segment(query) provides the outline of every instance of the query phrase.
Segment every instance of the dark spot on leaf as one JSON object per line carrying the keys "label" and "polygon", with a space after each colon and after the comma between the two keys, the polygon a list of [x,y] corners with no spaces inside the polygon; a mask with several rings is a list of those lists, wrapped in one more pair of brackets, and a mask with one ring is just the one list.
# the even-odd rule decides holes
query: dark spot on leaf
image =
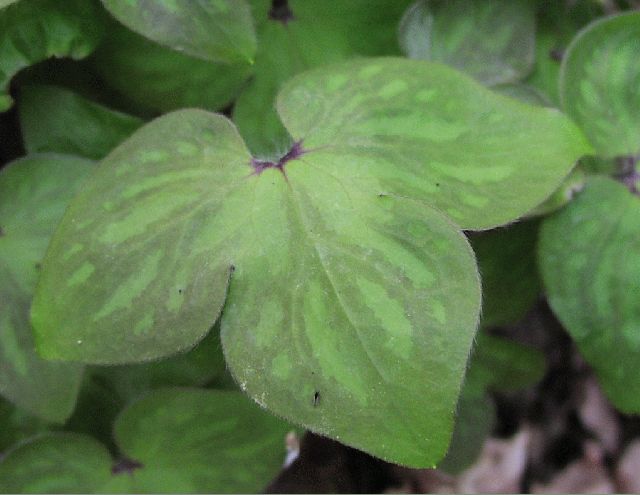
{"label": "dark spot on leaf", "polygon": [[313,406],[316,407],[319,405],[320,401],[320,393],[319,391],[315,391],[313,399]]}
{"label": "dark spot on leaf", "polygon": [[230,272],[232,273],[234,272],[236,268],[235,265],[231,265],[230,268]]}
{"label": "dark spot on leaf", "polygon": [[181,294],[183,293],[183,290],[182,289],[178,289],[178,293]]}
{"label": "dark spot on leaf", "polygon": [[35,264],[35,268],[36,270],[40,270],[41,268],[41,263],[37,262]]}
{"label": "dark spot on leaf", "polygon": [[440,187],[440,183],[435,183],[436,188],[437,187]]}
{"label": "dark spot on leaf", "polygon": [[288,0],[272,0],[272,6],[268,14],[269,19],[274,21],[281,22],[286,25],[289,22],[295,19],[294,15],[288,4]]}
{"label": "dark spot on leaf", "polygon": [[117,462],[113,465],[111,470],[112,474],[116,475],[124,473],[130,474],[137,469],[145,467],[143,464],[137,461],[127,458],[123,458]]}
{"label": "dark spot on leaf", "polygon": [[383,193],[379,193],[378,196],[380,198],[386,197],[387,195]]}
{"label": "dark spot on leaf", "polygon": [[302,147],[302,140],[294,143],[289,151],[276,162],[272,161],[259,160],[255,158],[252,158],[251,165],[254,169],[254,175],[259,175],[265,170],[271,168],[275,168],[279,170],[284,174],[284,167],[286,163],[303,155],[305,151]]}
{"label": "dark spot on leaf", "polygon": [[564,50],[563,50],[559,48],[555,48],[549,51],[549,57],[553,60],[559,62],[561,62],[564,56]]}

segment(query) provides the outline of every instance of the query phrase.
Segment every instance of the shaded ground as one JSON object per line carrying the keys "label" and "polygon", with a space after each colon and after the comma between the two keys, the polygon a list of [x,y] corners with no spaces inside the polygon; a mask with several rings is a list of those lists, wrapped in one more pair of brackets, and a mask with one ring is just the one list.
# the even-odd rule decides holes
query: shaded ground
{"label": "shaded ground", "polygon": [[437,470],[412,470],[391,465],[327,439],[308,434],[301,441],[299,457],[266,488],[268,493],[331,492],[374,493],[450,493],[454,492],[477,493],[555,493],[559,492],[590,493],[640,492],[640,418],[620,414],[611,407],[589,368],[579,356],[572,341],[555,319],[545,303],[540,303],[520,324],[508,328],[494,329],[496,333],[536,347],[546,354],[548,365],[547,375],[536,387],[513,394],[493,394],[497,405],[498,420],[492,436],[486,441],[481,455],[471,467],[456,477]]}

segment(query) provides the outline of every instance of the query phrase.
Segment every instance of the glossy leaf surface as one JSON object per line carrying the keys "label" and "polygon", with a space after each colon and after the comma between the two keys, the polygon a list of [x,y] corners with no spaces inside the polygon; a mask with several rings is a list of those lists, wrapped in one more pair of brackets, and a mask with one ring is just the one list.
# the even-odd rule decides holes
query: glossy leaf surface
{"label": "glossy leaf surface", "polygon": [[252,61],[256,50],[256,39],[249,5],[243,0],[101,0],[103,4],[112,15],[130,29],[153,41],[177,51],[206,61],[228,63]]}
{"label": "glossy leaf surface", "polygon": [[[105,363],[118,363],[152,359],[190,347],[202,337],[227,300],[222,321],[222,340],[228,366],[243,390],[276,414],[384,458],[411,465],[428,465],[438,460],[446,449],[455,404],[479,310],[479,288],[473,255],[459,228],[431,205],[446,211],[467,227],[507,221],[526,211],[531,197],[545,195],[587,147],[574,127],[557,112],[526,106],[495,94],[447,67],[403,59],[377,59],[344,64],[301,75],[286,86],[278,99],[283,122],[298,143],[278,164],[253,160],[232,124],[225,117],[195,110],[176,111],[145,126],[107,157],[68,211],[50,248],[32,313],[41,353],[51,357]],[[536,163],[536,182],[527,180],[530,162]],[[523,130],[537,129],[544,147]],[[482,123],[472,103],[483,101]],[[487,132],[489,124],[498,126],[502,133]],[[358,418],[344,416],[345,407]]]}
{"label": "glossy leaf surface", "polygon": [[8,93],[8,87],[12,77],[22,69],[51,57],[70,57],[76,59],[84,58],[94,50],[103,33],[103,15],[90,0],[66,0],[62,2],[55,0],[22,0],[0,10],[0,111],[6,110],[11,106],[12,100]]}
{"label": "glossy leaf surface", "polygon": [[633,12],[596,21],[581,31],[570,46],[561,69],[560,88],[563,108],[580,125],[601,156],[640,155],[640,66],[637,62],[640,51],[640,12]]}
{"label": "glossy leaf surface", "polygon": [[24,143],[28,153],[51,152],[65,153],[99,160],[143,124],[142,120],[107,108],[84,98],[66,89],[43,85],[29,85],[21,88],[19,99],[19,111]]}
{"label": "glossy leaf surface", "polygon": [[607,178],[591,178],[586,187],[568,206],[545,221],[541,230],[539,250],[539,264],[551,307],[576,342],[582,354],[595,370],[608,397],[623,412],[640,412],[640,373],[637,365],[640,354],[640,265],[637,254],[640,249],[640,200],[619,183]]}
{"label": "glossy leaf surface", "polygon": [[399,30],[400,44],[405,54],[411,58],[442,62],[467,73],[487,85],[492,85],[517,81],[524,78],[532,69],[534,60],[535,28],[533,3],[526,0],[459,0],[449,1],[419,0],[409,7],[401,21]]}
{"label": "glossy leaf surface", "polygon": [[40,358],[35,352],[29,319],[29,307],[38,275],[40,264],[50,237],[66,206],[84,178],[91,169],[90,162],[77,158],[58,155],[40,155],[16,161],[0,171],[0,393],[15,403],[34,414],[51,421],[63,421],[73,410],[81,376],[81,365],[48,362]]}

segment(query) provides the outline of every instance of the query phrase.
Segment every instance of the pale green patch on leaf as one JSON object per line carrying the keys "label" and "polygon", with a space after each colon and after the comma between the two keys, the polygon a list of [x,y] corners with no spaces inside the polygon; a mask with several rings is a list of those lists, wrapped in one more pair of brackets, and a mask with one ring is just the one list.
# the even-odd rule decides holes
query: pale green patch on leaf
{"label": "pale green patch on leaf", "polygon": [[640,66],[637,61],[640,50],[640,12],[632,12],[596,21],[581,31],[570,46],[561,68],[560,87],[563,108],[581,126],[599,154],[608,157],[620,155],[640,155]]}
{"label": "pale green patch on leaf", "polygon": [[[40,352],[49,357],[97,363],[123,363],[154,359],[192,346],[202,337],[225,305],[221,323],[222,341],[228,367],[242,389],[267,409],[310,429],[394,462],[415,466],[432,465],[444,455],[451,430],[452,416],[479,313],[479,283],[472,251],[458,228],[435,205],[467,226],[481,227],[512,220],[548,194],[588,147],[570,122],[554,111],[526,106],[495,94],[450,68],[425,62],[390,58],[351,62],[301,75],[284,87],[277,106],[296,144],[278,163],[258,161],[250,155],[235,128],[225,117],[196,110],[177,111],[148,124],[110,154],[69,208],[49,249],[32,313]],[[535,181],[529,177],[529,164],[536,163]]]}
{"label": "pale green patch on leaf", "polygon": [[38,275],[39,267],[49,239],[67,204],[91,168],[87,160],[59,155],[36,155],[10,164],[0,172],[0,394],[31,413],[51,421],[61,422],[68,417],[74,406],[83,367],[75,364],[46,362],[35,353],[29,318],[29,307]]}
{"label": "pale green patch on leaf", "polygon": [[106,448],[97,441],[88,436],[66,432],[64,433],[51,433],[35,437],[24,443],[19,444],[0,461],[0,493],[93,493],[105,486],[111,477],[111,457]]}
{"label": "pale green patch on leaf", "polygon": [[607,178],[591,178],[581,193],[564,209],[545,220],[541,230],[539,248],[539,265],[551,307],[576,342],[581,353],[595,370],[608,397],[621,411],[640,413],[640,373],[637,364],[640,357],[640,264],[637,254],[640,249],[640,200],[619,183]]}
{"label": "pale green patch on leaf", "polygon": [[132,106],[150,112],[164,112],[186,107],[195,107],[213,110],[218,110],[230,104],[242,89],[245,82],[252,72],[251,66],[245,63],[227,64],[208,62],[162,46],[131,31],[114,21],[110,26],[107,34],[91,59],[94,69],[108,84],[122,95],[123,100]]}
{"label": "pale green patch on leaf", "polygon": [[279,118],[274,107],[274,100],[282,84],[296,74],[310,68],[326,65],[357,56],[397,55],[396,26],[409,0],[360,0],[338,1],[316,0],[289,0],[288,4],[292,18],[285,20],[274,19],[270,0],[253,0],[253,5],[259,41],[255,67],[255,76],[243,91],[234,107],[233,119],[251,151],[259,156],[272,156],[287,150],[291,143],[291,139]]}
{"label": "pale green patch on leaf", "polygon": [[442,62],[467,73],[488,86],[521,80],[532,70],[534,59],[535,27],[533,2],[525,0],[417,0],[405,13],[400,24],[399,33],[400,44],[405,54],[410,58]]}
{"label": "pale green patch on leaf", "polygon": [[244,0],[192,0],[186,1],[164,0],[101,0],[103,4],[112,15],[127,27],[151,40],[179,52],[210,62],[235,63],[242,62],[252,64],[256,49],[256,39],[250,7]]}
{"label": "pale green patch on leaf", "polygon": [[18,1],[19,0],[0,0],[0,9],[3,8],[4,8]]}
{"label": "pale green patch on leaf", "polygon": [[59,87],[43,85],[28,85],[22,87],[18,98],[19,102],[18,108],[25,147],[29,153],[42,152],[52,152],[65,153],[99,160],[143,124],[142,120],[129,115],[111,110],[70,91]]}
{"label": "pale green patch on leaf", "polygon": [[471,236],[471,243],[477,258],[482,281],[482,305],[481,326],[485,328],[515,323],[522,318],[533,305],[540,291],[535,256],[535,246],[538,227],[537,222],[527,221]]}
{"label": "pale green patch on leaf", "polygon": [[23,0],[0,10],[0,111],[7,110],[11,105],[12,101],[8,91],[10,81],[20,70],[51,57],[70,57],[76,59],[81,59],[89,55],[95,48],[103,33],[102,12],[89,0]]}

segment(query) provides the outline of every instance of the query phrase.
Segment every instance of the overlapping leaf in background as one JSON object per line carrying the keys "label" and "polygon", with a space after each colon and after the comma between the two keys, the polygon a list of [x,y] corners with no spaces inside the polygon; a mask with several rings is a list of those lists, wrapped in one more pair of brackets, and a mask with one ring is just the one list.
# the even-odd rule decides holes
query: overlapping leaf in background
{"label": "overlapping leaf in background", "polygon": [[22,69],[52,57],[70,57],[76,59],[81,59],[87,56],[95,49],[103,34],[103,13],[94,3],[84,0],[66,0],[62,2],[54,0],[22,0],[0,6],[0,111],[8,110],[12,102],[8,89],[11,78]]}
{"label": "overlapping leaf in background", "polygon": [[640,353],[638,334],[640,327],[640,274],[636,256],[640,247],[637,222],[640,200],[637,195],[637,162],[640,155],[640,95],[638,88],[640,69],[636,62],[636,55],[640,49],[640,13],[629,13],[600,20],[586,27],[573,41],[562,67],[560,91],[564,107],[583,127],[601,157],[617,156],[619,164],[631,164],[618,171],[628,188],[608,178],[595,178],[588,181],[583,192],[562,211],[546,220],[543,225],[539,251],[539,264],[551,306],[577,343],[582,354],[595,369],[604,388],[612,402],[623,411],[640,412],[639,394],[640,380],[636,366]]}
{"label": "overlapping leaf in background", "polygon": [[262,411],[239,392],[209,391],[194,389],[163,389],[146,395],[123,410],[115,422],[114,433],[117,446],[121,457],[114,461],[106,448],[90,436],[67,432],[41,435],[12,449],[0,463],[0,490],[4,493],[104,493],[117,492],[148,493],[257,492],[274,476],[284,459],[284,436],[290,426]]}
{"label": "overlapping leaf in background", "polygon": [[91,169],[91,161],[79,158],[52,154],[48,155],[36,155],[19,160],[2,169],[0,173],[0,309],[0,394],[32,413],[49,421],[62,422],[70,415],[74,407],[83,367],[75,364],[46,362],[35,353],[29,318],[29,308],[36,283],[40,264],[50,237],[64,211],[67,204]]}

